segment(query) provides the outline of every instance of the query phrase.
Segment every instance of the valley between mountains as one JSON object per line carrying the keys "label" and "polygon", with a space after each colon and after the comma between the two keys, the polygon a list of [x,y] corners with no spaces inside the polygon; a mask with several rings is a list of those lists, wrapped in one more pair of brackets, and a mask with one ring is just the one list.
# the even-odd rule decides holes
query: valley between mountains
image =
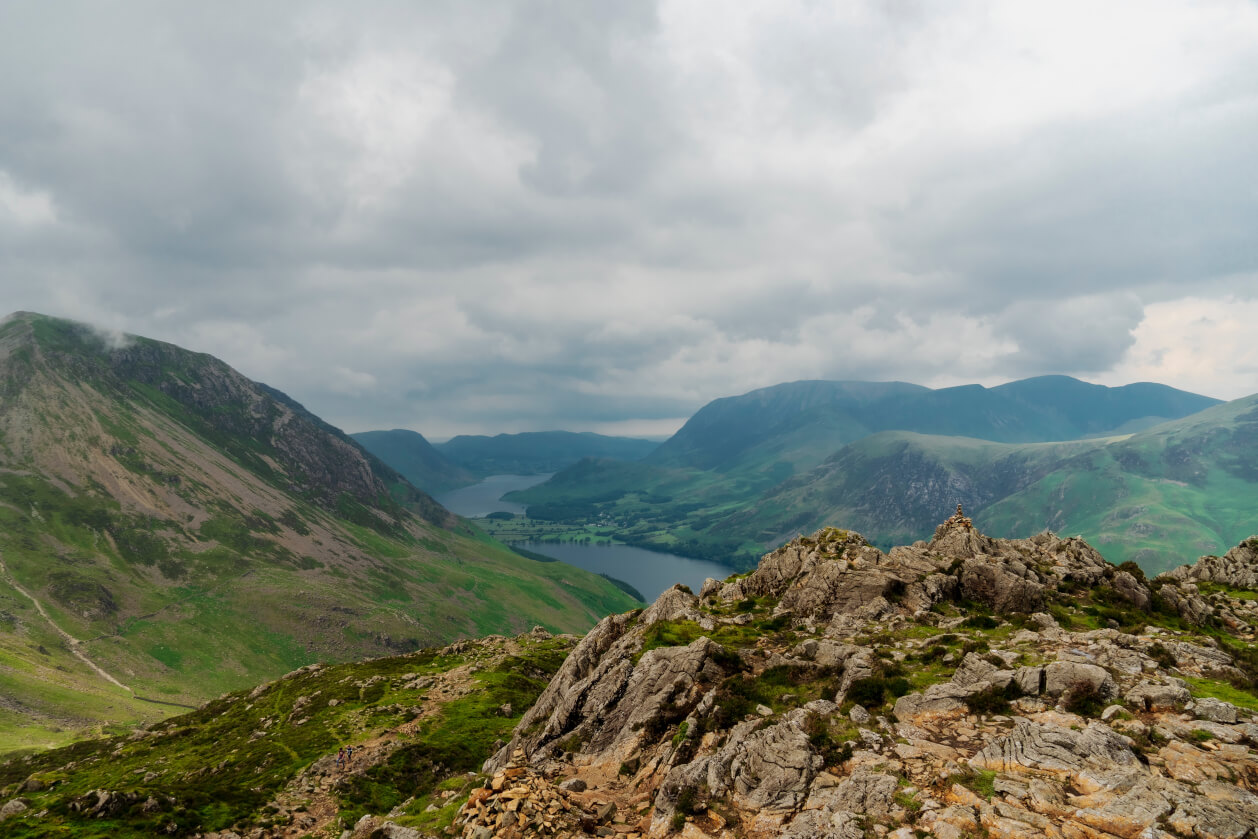
{"label": "valley between mountains", "polygon": [[[455,439],[435,447],[413,432],[346,436],[286,396],[201,353],[22,312],[0,322],[0,836],[399,839],[627,836],[631,839],[909,839],[921,836],[1080,839],[1258,839],[1258,652],[1257,396],[1225,403],[1155,385],[1102,388],[1059,377],[940,392],[898,383],[796,383],[711,403],[665,444],[562,433]],[[559,472],[519,497],[556,538],[616,539],[737,562],[745,571],[692,590],[676,585],[644,608],[607,579],[512,549],[491,536],[514,518],[475,522],[454,517],[414,482],[467,483],[502,470]]]}
{"label": "valley between mountains", "polygon": [[586,456],[543,483],[506,497],[527,507],[527,516],[487,522],[487,529],[503,538],[607,539],[750,569],[762,553],[795,536],[837,522],[858,530],[883,549],[926,537],[958,502],[988,531],[1025,537],[1045,529],[1084,536],[1114,563],[1132,560],[1154,575],[1192,556],[1222,552],[1258,530],[1258,395],[1225,403],[1150,383],[1111,388],[1048,375],[990,388],[971,386],[934,390],[899,383],[795,382],[714,401],[694,415],[674,436],[640,459]]}

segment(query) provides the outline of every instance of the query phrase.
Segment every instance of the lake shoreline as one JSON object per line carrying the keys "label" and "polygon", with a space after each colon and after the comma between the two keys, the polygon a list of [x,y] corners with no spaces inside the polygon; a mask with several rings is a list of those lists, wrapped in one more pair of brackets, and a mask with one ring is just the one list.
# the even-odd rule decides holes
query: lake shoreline
{"label": "lake shoreline", "polygon": [[[708,577],[723,579],[737,572],[734,568],[712,560],[690,558],[647,547],[618,543],[609,537],[607,541],[579,541],[575,539],[505,538],[499,533],[498,538],[513,548],[535,555],[527,558],[537,561],[537,555],[569,564],[625,584],[641,594],[647,603],[653,602],[659,594],[678,583],[686,585],[697,594]],[[501,495],[548,480],[549,475],[498,475],[488,477],[478,484],[443,494],[437,500],[456,514],[480,521],[496,513],[522,517],[525,513],[524,505],[502,500]]]}

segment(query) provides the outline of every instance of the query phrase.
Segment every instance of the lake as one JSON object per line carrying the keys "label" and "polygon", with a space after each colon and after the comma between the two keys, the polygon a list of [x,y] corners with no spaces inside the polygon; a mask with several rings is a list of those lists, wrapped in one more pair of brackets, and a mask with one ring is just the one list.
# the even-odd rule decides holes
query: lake
{"label": "lake", "polygon": [[[571,543],[523,542],[516,546],[548,556],[595,573],[604,573],[628,583],[642,593],[650,604],[658,595],[676,583],[684,583],[697,595],[707,577],[723,579],[733,573],[733,569],[712,561],[694,559],[622,545],[596,545]],[[437,496],[439,503],[458,515],[471,518],[483,517],[493,512],[525,513],[524,505],[501,500],[501,496],[509,492],[533,486],[547,480],[551,475],[493,475],[477,484]]]}
{"label": "lake", "polygon": [[622,545],[603,545],[539,542],[520,542],[514,546],[552,557],[592,572],[605,574],[627,582],[643,594],[648,604],[654,601],[658,595],[677,583],[686,584],[695,594],[699,593],[705,579],[709,577],[723,579],[734,573],[733,569],[711,561],[694,559]]}
{"label": "lake", "polygon": [[523,489],[539,484],[550,478],[551,474],[540,475],[498,475],[487,477],[479,483],[436,496],[436,500],[449,510],[461,516],[470,518],[483,517],[493,512],[507,512],[515,514],[523,514],[526,510],[524,505],[501,500],[501,496],[512,491]]}

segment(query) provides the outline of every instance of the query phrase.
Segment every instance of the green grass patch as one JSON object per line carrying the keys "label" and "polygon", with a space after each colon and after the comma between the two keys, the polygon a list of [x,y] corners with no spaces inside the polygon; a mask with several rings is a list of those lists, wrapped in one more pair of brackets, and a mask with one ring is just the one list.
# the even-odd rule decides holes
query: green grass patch
{"label": "green grass patch", "polygon": [[1214,679],[1185,676],[1185,681],[1190,685],[1193,695],[1213,698],[1228,702],[1238,707],[1258,712],[1258,694],[1247,690],[1236,687],[1227,682]]}
{"label": "green grass patch", "polygon": [[1215,582],[1197,582],[1196,586],[1201,594],[1206,595],[1220,593],[1235,599],[1251,601],[1258,600],[1258,591],[1250,589],[1238,588]]}
{"label": "green grass patch", "polygon": [[985,800],[990,801],[995,795],[994,783],[997,773],[993,770],[975,770],[971,769],[950,776],[947,782],[959,784]]}
{"label": "green grass patch", "polygon": [[755,627],[730,624],[718,624],[712,632],[704,631],[696,622],[686,620],[659,621],[648,627],[645,633],[643,646],[634,658],[635,664],[646,651],[658,648],[686,646],[704,635],[724,647],[741,648],[750,646],[766,633]]}

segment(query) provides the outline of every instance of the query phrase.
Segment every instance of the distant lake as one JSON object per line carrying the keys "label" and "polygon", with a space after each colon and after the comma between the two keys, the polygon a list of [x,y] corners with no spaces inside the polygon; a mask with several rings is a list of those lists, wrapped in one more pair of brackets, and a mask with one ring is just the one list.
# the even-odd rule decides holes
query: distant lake
{"label": "distant lake", "polygon": [[523,514],[526,509],[524,505],[500,500],[504,494],[539,484],[550,478],[551,474],[540,475],[497,475],[486,478],[477,484],[459,489],[437,496],[436,500],[449,510],[461,516],[470,518],[483,517],[493,512],[507,512],[515,514]]}
{"label": "distant lake", "polygon": [[522,542],[513,544],[533,552],[546,555],[595,573],[603,573],[627,582],[643,594],[648,604],[654,601],[659,594],[678,583],[684,583],[697,595],[707,577],[722,579],[734,573],[734,569],[711,561],[699,560],[622,545],[603,545],[538,542]]}
{"label": "distant lake", "polygon": [[[707,577],[723,579],[733,573],[735,569],[707,560],[699,560],[629,546],[539,542],[517,542],[516,546],[551,557],[592,572],[606,574],[629,583],[651,603],[663,592],[677,583],[684,583],[697,595]],[[436,500],[452,512],[468,518],[484,517],[493,512],[525,513],[525,505],[500,500],[503,494],[542,483],[552,475],[497,475],[489,477],[477,484],[437,496]]]}

